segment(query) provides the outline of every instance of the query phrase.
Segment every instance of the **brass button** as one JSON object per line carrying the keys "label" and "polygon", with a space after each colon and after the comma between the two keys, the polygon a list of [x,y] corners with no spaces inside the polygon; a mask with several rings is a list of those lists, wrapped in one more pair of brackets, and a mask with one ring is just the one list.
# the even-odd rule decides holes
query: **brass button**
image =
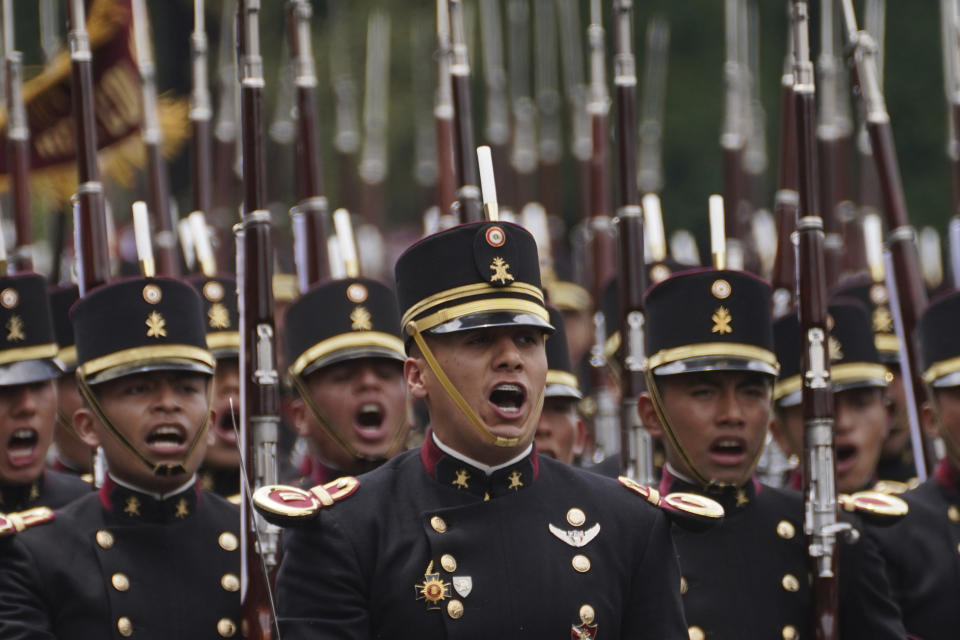
{"label": "brass button", "polygon": [[790,522],[785,520],[781,520],[777,525],[776,531],[779,536],[784,539],[792,539],[795,535],[796,531],[794,525]]}
{"label": "brass button", "polygon": [[231,637],[235,635],[237,628],[235,623],[228,618],[221,618],[217,624],[217,631],[221,637]]}
{"label": "brass button", "polygon": [[447,525],[445,521],[441,517],[437,516],[433,516],[430,520],[430,525],[434,531],[441,534],[447,532]]}
{"label": "brass button", "polygon": [[794,575],[788,573],[783,576],[782,581],[782,585],[785,590],[789,592],[797,592],[800,586],[799,581]]}
{"label": "brass button", "polygon": [[221,581],[221,585],[224,590],[231,592],[235,592],[239,590],[240,584],[238,577],[234,574],[229,573],[222,575]]}
{"label": "brass button", "polygon": [[125,574],[117,572],[111,577],[111,581],[112,585],[117,591],[124,592],[128,590],[130,586],[130,583],[128,578]]}
{"label": "brass button", "polygon": [[591,625],[594,621],[596,616],[594,608],[588,604],[583,604],[579,610],[579,614],[582,624],[587,625]]}
{"label": "brass button", "polygon": [[574,507],[567,512],[566,517],[569,524],[573,526],[578,527],[585,523],[586,519],[585,513],[581,509]]}
{"label": "brass button", "polygon": [[125,617],[120,617],[117,621],[117,628],[121,636],[126,637],[130,637],[133,632],[133,628],[132,621],[128,617],[124,616]]}
{"label": "brass button", "polygon": [[948,518],[953,522],[960,522],[960,510],[956,505],[951,505],[948,507],[947,514]]}
{"label": "brass button", "polygon": [[783,640],[797,640],[798,636],[798,633],[795,627],[791,625],[787,625],[783,627],[782,634]]}
{"label": "brass button", "polygon": [[572,566],[577,572],[584,573],[588,572],[590,570],[591,564],[589,559],[586,555],[578,554],[572,557]]}
{"label": "brass button", "polygon": [[113,534],[105,530],[98,530],[96,533],[95,538],[98,545],[103,549],[109,549],[113,547],[115,540]]}
{"label": "brass button", "polygon": [[448,572],[454,572],[457,567],[457,563],[455,559],[451,554],[445,554],[441,556],[440,563],[443,569]]}
{"label": "brass button", "polygon": [[686,578],[682,576],[680,582],[680,590],[681,594],[686,594],[688,591],[689,587],[688,582]]}
{"label": "brass button", "polygon": [[222,532],[218,538],[218,543],[221,548],[228,551],[235,551],[238,547],[238,539],[232,532]]}
{"label": "brass button", "polygon": [[696,626],[692,626],[688,628],[689,640],[705,640],[705,633],[700,627]]}
{"label": "brass button", "polygon": [[464,607],[461,601],[456,599],[453,599],[448,602],[447,607],[447,612],[449,616],[453,619],[458,619],[463,616],[464,611]]}

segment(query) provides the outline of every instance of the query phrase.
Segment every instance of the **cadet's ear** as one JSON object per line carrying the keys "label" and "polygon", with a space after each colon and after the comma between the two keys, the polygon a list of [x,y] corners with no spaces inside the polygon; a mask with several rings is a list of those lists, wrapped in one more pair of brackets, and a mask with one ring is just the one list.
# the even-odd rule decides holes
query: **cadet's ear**
{"label": "cadet's ear", "polygon": [[95,448],[100,445],[100,440],[97,434],[94,426],[97,420],[92,411],[88,407],[83,407],[74,411],[73,418],[73,422],[74,428],[81,440],[90,447]]}
{"label": "cadet's ear", "polygon": [[305,402],[301,398],[297,398],[290,403],[289,410],[291,414],[293,425],[298,435],[304,437],[309,436],[309,430],[307,424],[307,415]]}
{"label": "cadet's ear", "polygon": [[654,438],[663,438],[663,428],[652,401],[648,393],[642,393],[638,399],[638,412],[642,423],[644,427],[650,434]]}
{"label": "cadet's ear", "polygon": [[412,397],[418,399],[424,399],[428,395],[424,381],[424,374],[426,370],[426,362],[423,358],[410,356],[404,363],[404,377],[409,392]]}
{"label": "cadet's ear", "polygon": [[585,450],[587,438],[587,431],[583,420],[578,417],[575,424],[575,436],[573,446],[573,454],[576,456],[581,456]]}
{"label": "cadet's ear", "polygon": [[[921,419],[922,427],[928,438],[934,440],[940,436],[939,423],[936,413],[930,402],[924,402],[921,408]],[[933,402],[936,402],[936,390],[932,393],[934,397]]]}

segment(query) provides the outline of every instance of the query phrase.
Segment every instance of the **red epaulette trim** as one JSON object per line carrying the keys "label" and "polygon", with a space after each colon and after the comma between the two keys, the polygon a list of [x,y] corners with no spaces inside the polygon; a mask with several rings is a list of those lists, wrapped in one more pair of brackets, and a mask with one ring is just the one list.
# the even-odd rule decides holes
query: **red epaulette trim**
{"label": "red epaulette trim", "polygon": [[288,485],[270,485],[262,487],[253,493],[254,508],[268,521],[281,526],[293,525],[314,519],[322,508],[327,507],[347,498],[358,490],[360,482],[356,477],[344,476],[327,483],[315,486],[308,490]]}
{"label": "red epaulette trim", "polygon": [[7,537],[23,531],[27,528],[36,525],[52,521],[55,517],[55,513],[49,507],[35,507],[18,513],[0,514],[0,537]]}

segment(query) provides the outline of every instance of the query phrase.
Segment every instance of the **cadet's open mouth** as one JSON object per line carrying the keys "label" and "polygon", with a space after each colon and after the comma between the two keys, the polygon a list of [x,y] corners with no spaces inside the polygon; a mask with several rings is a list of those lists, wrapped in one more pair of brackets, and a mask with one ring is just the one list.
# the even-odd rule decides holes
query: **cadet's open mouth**
{"label": "cadet's open mouth", "polygon": [[162,425],[152,430],[148,435],[146,439],[147,444],[152,448],[157,449],[176,449],[182,446],[186,443],[186,432],[182,427],[174,425]]}
{"label": "cadet's open mouth", "polygon": [[362,428],[371,429],[379,428],[383,422],[385,414],[383,407],[377,403],[373,402],[367,402],[360,406],[355,418],[356,424]]}
{"label": "cadet's open mouth", "polygon": [[489,396],[489,401],[503,413],[507,415],[512,415],[519,414],[523,407],[526,397],[526,392],[524,388],[518,384],[508,383],[502,383],[494,387]]}
{"label": "cadet's open mouth", "polygon": [[8,440],[7,449],[8,457],[14,465],[23,464],[28,464],[32,459],[39,441],[39,434],[35,429],[29,428],[22,428],[14,431]]}

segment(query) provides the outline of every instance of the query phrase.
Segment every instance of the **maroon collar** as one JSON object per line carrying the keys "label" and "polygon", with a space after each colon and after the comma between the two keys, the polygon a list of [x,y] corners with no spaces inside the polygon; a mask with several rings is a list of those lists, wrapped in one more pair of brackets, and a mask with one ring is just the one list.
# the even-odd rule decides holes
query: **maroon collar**
{"label": "maroon collar", "polygon": [[943,458],[939,463],[934,473],[935,480],[945,489],[952,492],[956,492],[960,491],[960,471],[950,463],[947,458]]}
{"label": "maroon collar", "polygon": [[152,495],[124,487],[116,483],[108,475],[97,493],[103,508],[124,521],[164,522],[181,520],[191,516],[202,503],[202,493],[199,482],[195,482],[193,486],[179,493],[161,500]]}
{"label": "maroon collar", "polygon": [[432,435],[432,430],[428,429],[419,454],[426,473],[442,484],[448,484],[483,497],[497,496],[527,487],[539,477],[539,463],[536,446],[532,447],[530,455],[505,468],[500,469],[489,475],[466,461],[446,453],[438,447]]}

